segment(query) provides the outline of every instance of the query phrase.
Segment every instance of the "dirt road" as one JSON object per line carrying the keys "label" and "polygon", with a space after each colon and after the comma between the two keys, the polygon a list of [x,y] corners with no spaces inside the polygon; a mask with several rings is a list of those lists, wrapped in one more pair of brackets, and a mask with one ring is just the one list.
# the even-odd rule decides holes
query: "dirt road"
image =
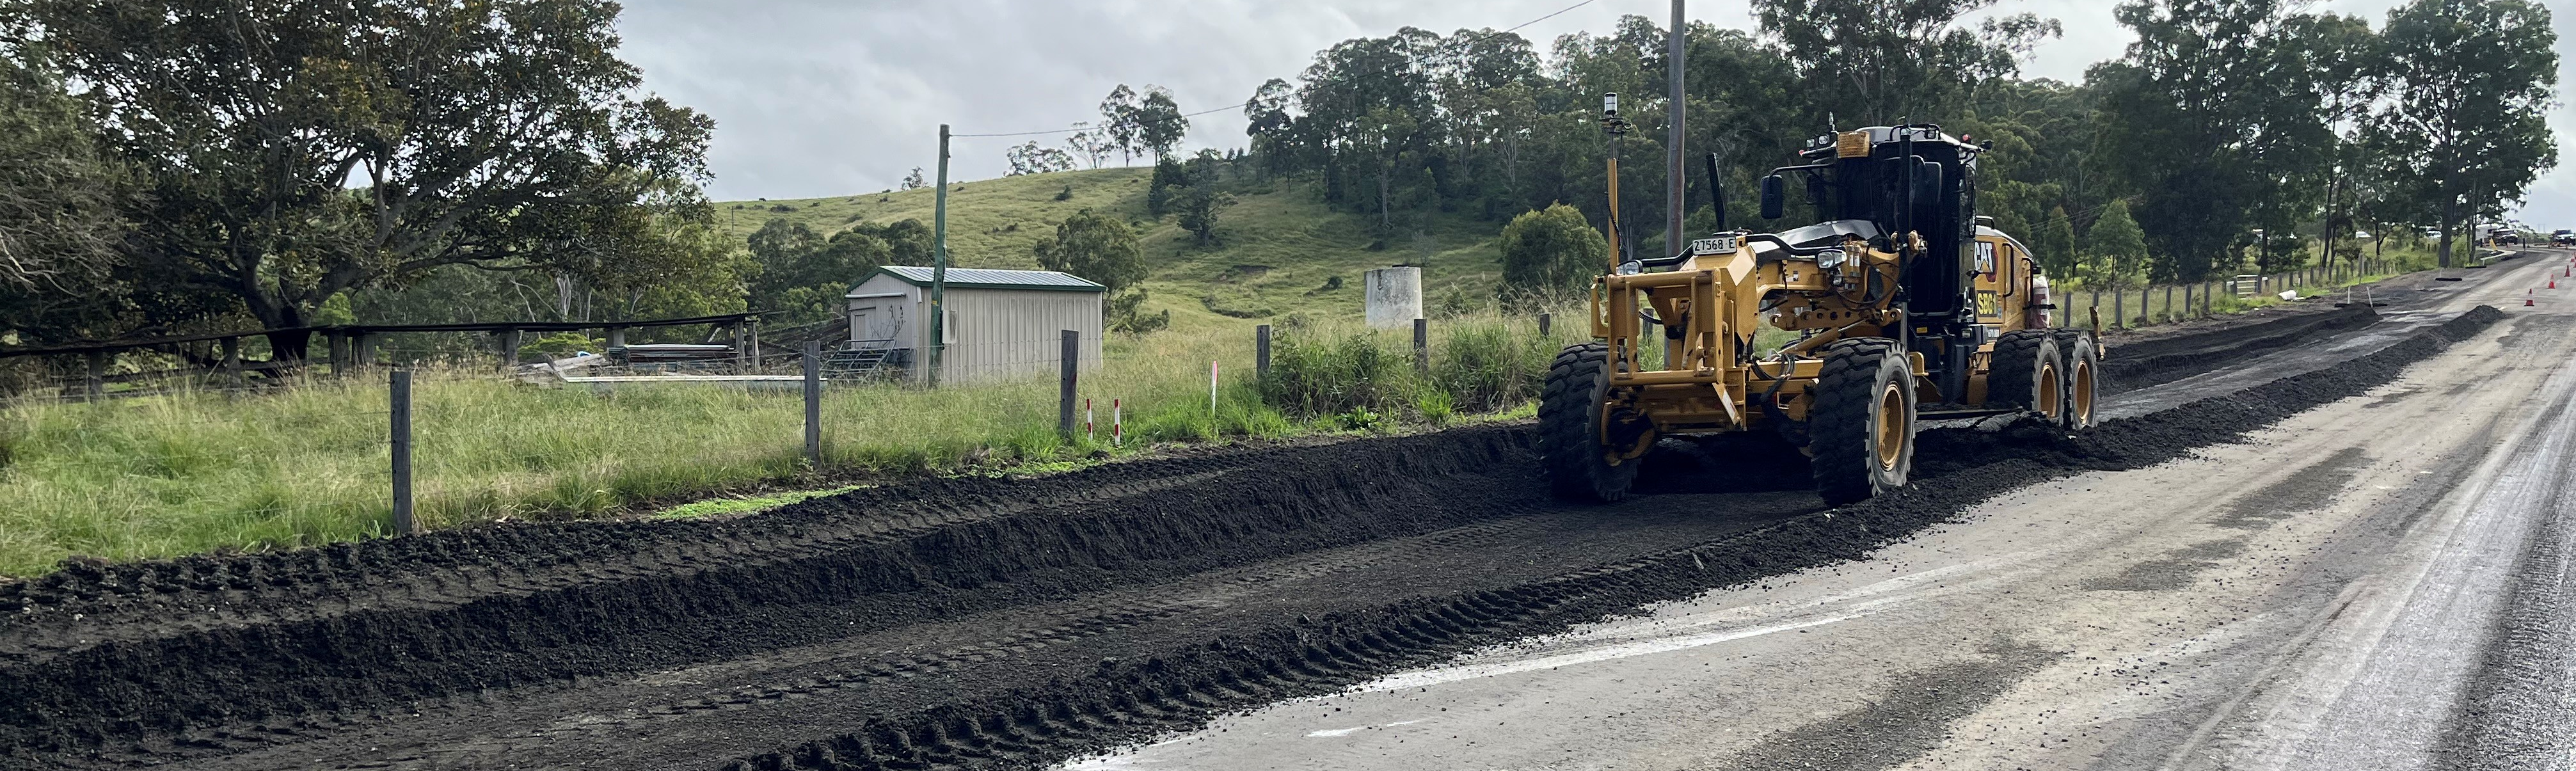
{"label": "dirt road", "polygon": [[[2427,573],[2473,535],[2507,563],[2554,564],[2557,551],[2523,553],[2547,523],[2487,531],[2508,518],[2469,513],[2487,491],[2550,500],[2545,464],[2514,475],[2494,460],[2537,453],[2567,388],[2550,376],[2571,342],[2556,308],[2519,308],[2519,284],[2555,256],[2520,261],[2368,309],[2290,319],[2255,352],[2225,332],[2137,345],[2172,356],[2112,406],[2128,418],[2074,439],[2021,425],[1929,431],[1915,489],[1827,513],[1790,459],[1729,458],[1674,444],[1652,458],[1665,482],[1615,508],[1559,504],[1543,494],[1521,428],[1499,425],[1423,436],[1201,451],[1035,479],[941,479],[870,489],[730,521],[585,523],[488,528],[277,554],[214,556],[139,565],[78,565],[36,582],[0,583],[0,768],[923,768],[1030,765],[1147,741],[1159,746],[1087,762],[1145,767],[1847,767],[2109,764],[2180,745],[2179,765],[2371,728],[2331,699],[2370,698],[2363,671],[2438,679],[2493,719],[2436,730],[2425,753],[2511,746],[2561,718],[2544,708],[2562,668],[2557,597],[2474,561]],[[2419,594],[2452,620],[2359,627],[2356,620],[2412,609]],[[2443,605],[2435,595],[2475,579],[2499,586]],[[2329,660],[2351,639],[2393,658]],[[2469,643],[2403,636],[2467,630]],[[2424,657],[2476,652],[2442,671]],[[1657,602],[1654,613],[1591,625]]]}
{"label": "dirt road", "polygon": [[1281,704],[1132,752],[1078,761],[1073,768],[2054,769],[2566,768],[2572,746],[2567,681],[2576,664],[2568,553],[2576,504],[2566,493],[2576,394],[2576,297],[2543,289],[2536,308],[2520,308],[2525,289],[2568,261],[2551,252],[2397,304],[2368,332],[2125,396],[2112,412],[2136,414],[2255,378],[2311,371],[2478,303],[2509,306],[2510,318],[2378,386],[2185,458],[2139,469],[2088,473],[2013,491],[1873,557],[1708,593],[1637,616],[1380,679],[1351,692]]}

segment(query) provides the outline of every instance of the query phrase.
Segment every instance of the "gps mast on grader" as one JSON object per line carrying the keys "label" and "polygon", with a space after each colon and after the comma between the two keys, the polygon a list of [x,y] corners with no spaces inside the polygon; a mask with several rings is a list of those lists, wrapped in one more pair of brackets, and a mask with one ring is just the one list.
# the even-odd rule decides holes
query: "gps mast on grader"
{"label": "gps mast on grader", "polygon": [[[1836,132],[1808,143],[1802,165],[1779,168],[1762,180],[1761,207],[1765,219],[1780,219],[1786,205],[1782,174],[1803,174],[1807,199],[1823,221],[1777,233],[1719,232],[1667,257],[1613,264],[1595,283],[1591,302],[1594,339],[1564,348],[1550,369],[1541,406],[1539,445],[1546,471],[1558,495],[1616,500],[1628,492],[1649,449],[1663,436],[1776,435],[1809,456],[1815,488],[1832,505],[1848,503],[1905,486],[1912,466],[1917,421],[2033,412],[2067,429],[2089,428],[2094,416],[2094,379],[2101,351],[2096,334],[2049,326],[2046,286],[2027,248],[1975,215],[1975,159],[1984,148],[1943,133],[1932,123]],[[1767,354],[1754,348],[1759,325],[1797,332],[1799,339]],[[1658,368],[1649,368],[1648,349],[1661,348]],[[1720,178],[1713,155],[1709,158],[1711,187]]]}

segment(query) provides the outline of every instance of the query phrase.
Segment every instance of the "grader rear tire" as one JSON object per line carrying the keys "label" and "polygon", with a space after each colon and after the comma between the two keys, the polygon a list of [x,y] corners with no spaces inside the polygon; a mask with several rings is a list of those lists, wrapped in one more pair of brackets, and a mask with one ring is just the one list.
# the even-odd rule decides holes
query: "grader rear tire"
{"label": "grader rear tire", "polygon": [[2099,371],[2099,348],[2092,336],[2083,330],[2066,329],[2056,331],[2056,340],[2066,372],[2064,395],[2057,422],[2060,427],[2069,430],[2089,429],[2096,424],[2096,383]]}
{"label": "grader rear tire", "polygon": [[2036,411],[2051,423],[2057,423],[2064,406],[2064,360],[2054,334],[2047,330],[2018,330],[2001,335],[1992,351],[1986,383],[1986,405],[1995,408],[2021,408]]}
{"label": "grader rear tire", "polygon": [[1564,499],[1614,502],[1625,498],[1636,478],[1642,459],[1623,460],[1602,444],[1602,406],[1608,398],[1607,346],[1596,341],[1568,345],[1554,360],[1545,383],[1539,412],[1538,447],[1544,472],[1555,495]]}
{"label": "grader rear tire", "polygon": [[1824,349],[1822,370],[1814,388],[1808,423],[1812,475],[1818,492],[1829,505],[1841,506],[1902,488],[1907,482],[1913,453],[1916,401],[1914,382],[1903,351],[1894,341],[1883,338],[1862,338],[1833,343]]}

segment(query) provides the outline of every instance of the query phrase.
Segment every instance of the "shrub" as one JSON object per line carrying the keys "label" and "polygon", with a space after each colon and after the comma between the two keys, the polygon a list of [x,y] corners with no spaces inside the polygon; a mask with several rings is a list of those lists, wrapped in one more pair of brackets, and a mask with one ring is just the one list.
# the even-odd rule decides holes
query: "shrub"
{"label": "shrub", "polygon": [[1537,397],[1544,385],[1545,376],[1558,347],[1553,339],[1536,335],[1534,330],[1520,333],[1501,321],[1474,320],[1455,323],[1435,348],[1432,367],[1437,386],[1459,410],[1476,413],[1499,411]]}
{"label": "shrub", "polygon": [[1409,406],[1416,389],[1407,352],[1394,349],[1377,332],[1362,330],[1339,335],[1320,332],[1293,320],[1274,341],[1270,373],[1259,383],[1263,400],[1291,415],[1309,418]]}

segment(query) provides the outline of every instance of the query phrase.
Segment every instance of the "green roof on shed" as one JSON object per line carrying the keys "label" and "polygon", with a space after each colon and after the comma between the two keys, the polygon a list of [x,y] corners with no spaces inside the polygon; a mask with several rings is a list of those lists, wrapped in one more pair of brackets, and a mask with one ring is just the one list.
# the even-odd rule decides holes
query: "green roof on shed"
{"label": "green roof on shed", "polygon": [[[945,280],[947,286],[953,288],[1095,292],[1106,292],[1106,286],[1067,273],[1052,271],[958,268],[947,269]],[[880,274],[887,274],[914,286],[927,287],[932,283],[933,268],[920,266],[884,266],[858,282],[862,284]]]}

